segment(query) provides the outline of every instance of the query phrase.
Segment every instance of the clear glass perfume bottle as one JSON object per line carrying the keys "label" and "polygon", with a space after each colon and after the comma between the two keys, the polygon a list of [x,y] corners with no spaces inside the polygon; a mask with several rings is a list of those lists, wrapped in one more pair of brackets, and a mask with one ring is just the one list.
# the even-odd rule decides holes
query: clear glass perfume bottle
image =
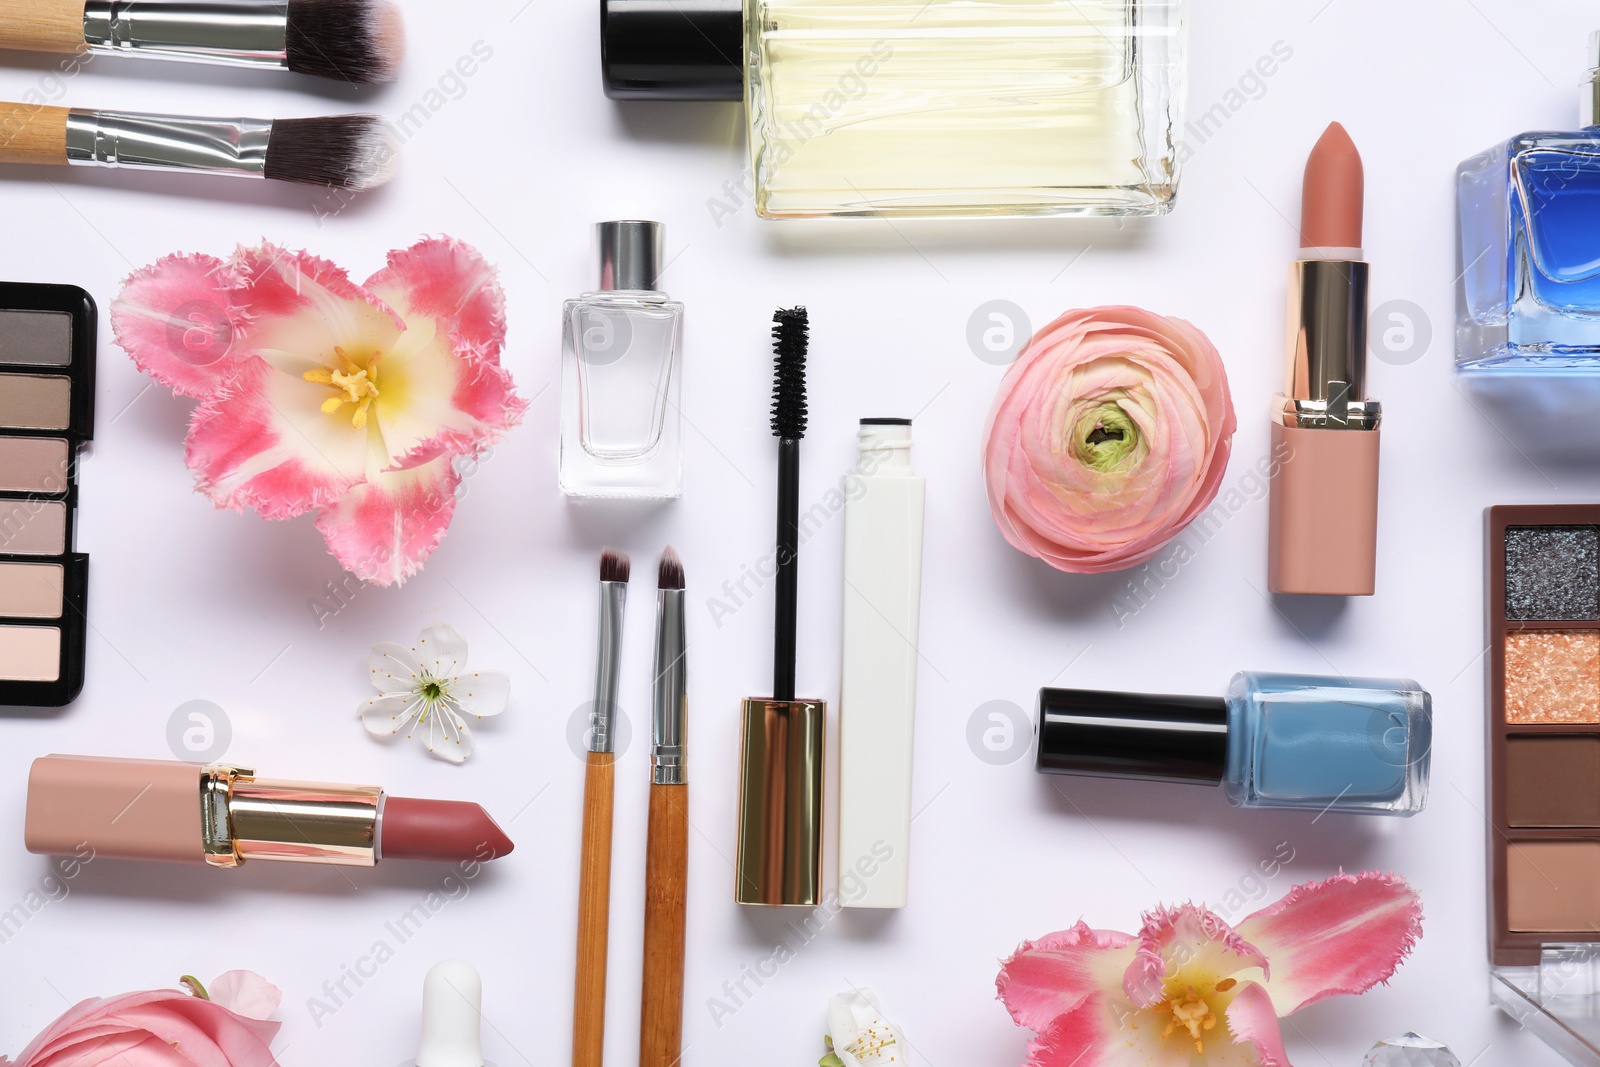
{"label": "clear glass perfume bottle", "polygon": [[1522,133],[1464,162],[1458,172],[1460,279],[1458,283],[1457,367],[1467,373],[1600,371],[1600,34],[1591,36],[1588,53],[1591,66],[1583,89],[1579,131]]}
{"label": "clear glass perfume bottle", "polygon": [[872,0],[862,3],[814,0],[601,0],[606,93],[616,99],[745,99],[755,207],[764,217],[1154,215],[1170,211],[1179,180],[1187,0]]}
{"label": "clear glass perfume bottle", "polygon": [[601,288],[564,303],[560,485],[565,494],[578,497],[676,498],[682,493],[681,362],[682,305],[656,289],[662,258],[663,226],[649,221],[611,221],[597,225]]}
{"label": "clear glass perfume bottle", "polygon": [[1040,691],[1037,767],[1040,772],[1220,784],[1233,806],[1410,816],[1425,806],[1431,753],[1431,696],[1413,681],[1244,672],[1235,676],[1225,699],[1046,688]]}

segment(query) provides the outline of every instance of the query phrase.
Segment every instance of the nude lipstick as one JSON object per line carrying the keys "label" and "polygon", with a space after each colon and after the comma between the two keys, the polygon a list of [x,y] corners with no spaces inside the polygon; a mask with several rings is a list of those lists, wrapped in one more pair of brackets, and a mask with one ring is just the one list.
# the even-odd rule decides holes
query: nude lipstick
{"label": "nude lipstick", "polygon": [[87,846],[98,857],[194,863],[230,868],[254,859],[371,867],[384,857],[456,862],[493,859],[511,853],[514,844],[477,803],[388,797],[379,787],[262,779],[246,768],[172,761],[83,756],[51,755],[34,760],[29,776],[24,839],[29,852],[50,855],[74,854]]}
{"label": "nude lipstick", "polygon": [[1268,586],[1273,593],[1366,596],[1374,593],[1381,406],[1366,394],[1368,270],[1362,251],[1364,176],[1360,154],[1341,124],[1331,124],[1311,152],[1305,173],[1302,210],[1302,258],[1290,267],[1287,385],[1273,406]]}

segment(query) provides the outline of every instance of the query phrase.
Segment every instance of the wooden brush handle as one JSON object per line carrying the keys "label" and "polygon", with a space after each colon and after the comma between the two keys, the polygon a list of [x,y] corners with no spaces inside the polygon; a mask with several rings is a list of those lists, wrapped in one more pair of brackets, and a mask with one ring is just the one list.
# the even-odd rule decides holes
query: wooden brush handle
{"label": "wooden brush handle", "polygon": [[84,38],[84,0],[0,0],[0,48],[67,54],[77,54],[87,50]]}
{"label": "wooden brush handle", "polygon": [[688,786],[652,784],[650,792],[646,876],[640,1067],[678,1067],[682,1049],[688,841]]}
{"label": "wooden brush handle", "polygon": [[68,108],[0,102],[0,163],[63,165],[67,164],[66,137]]}
{"label": "wooden brush handle", "polygon": [[590,752],[587,757],[584,798],[573,1035],[573,1067],[602,1067],[604,1034],[614,792],[614,754]]}

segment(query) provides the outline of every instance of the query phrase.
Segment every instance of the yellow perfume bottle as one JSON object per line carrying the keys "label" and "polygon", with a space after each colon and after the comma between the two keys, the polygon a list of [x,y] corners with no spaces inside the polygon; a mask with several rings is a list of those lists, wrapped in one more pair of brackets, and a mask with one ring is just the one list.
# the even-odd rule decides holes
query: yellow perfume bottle
{"label": "yellow perfume bottle", "polygon": [[601,0],[606,93],[616,99],[742,99],[746,103],[757,212],[767,218],[1153,215],[1170,211],[1178,184],[1188,0],[674,0]]}

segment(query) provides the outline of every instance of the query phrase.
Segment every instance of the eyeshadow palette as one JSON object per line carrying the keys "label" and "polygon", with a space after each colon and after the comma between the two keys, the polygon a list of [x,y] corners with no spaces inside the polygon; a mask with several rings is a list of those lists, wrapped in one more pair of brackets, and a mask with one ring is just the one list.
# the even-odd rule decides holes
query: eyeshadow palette
{"label": "eyeshadow palette", "polygon": [[1543,945],[1600,942],[1600,504],[1491,507],[1487,513],[1487,673],[1491,956],[1497,967],[1539,964]]}
{"label": "eyeshadow palette", "polygon": [[88,555],[74,551],[78,448],[93,436],[97,309],[89,294],[69,285],[0,283],[0,705],[58,706],[71,702],[82,688],[87,631]]}

